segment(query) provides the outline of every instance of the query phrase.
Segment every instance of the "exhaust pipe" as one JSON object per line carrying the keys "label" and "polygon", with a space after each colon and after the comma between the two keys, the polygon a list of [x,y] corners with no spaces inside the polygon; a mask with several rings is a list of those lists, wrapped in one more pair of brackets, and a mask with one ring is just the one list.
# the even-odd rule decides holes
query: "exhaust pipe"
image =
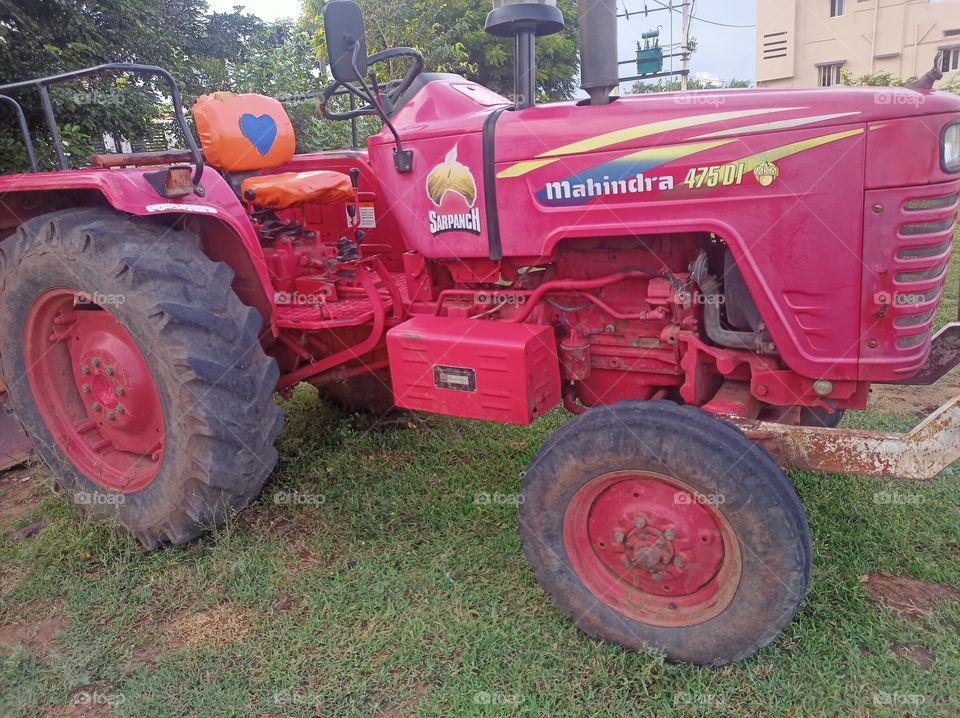
{"label": "exhaust pipe", "polygon": [[588,93],[592,105],[606,105],[611,101],[610,94],[619,84],[619,74],[617,38],[617,0],[579,0],[581,88]]}

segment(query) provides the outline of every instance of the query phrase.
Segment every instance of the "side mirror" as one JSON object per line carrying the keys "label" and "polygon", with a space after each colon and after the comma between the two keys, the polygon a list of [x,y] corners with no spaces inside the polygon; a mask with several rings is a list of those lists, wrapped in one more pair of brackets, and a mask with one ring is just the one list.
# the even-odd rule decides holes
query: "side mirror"
{"label": "side mirror", "polygon": [[334,79],[339,82],[357,82],[365,78],[368,69],[363,16],[360,7],[351,0],[334,0],[325,6],[323,16],[330,71]]}

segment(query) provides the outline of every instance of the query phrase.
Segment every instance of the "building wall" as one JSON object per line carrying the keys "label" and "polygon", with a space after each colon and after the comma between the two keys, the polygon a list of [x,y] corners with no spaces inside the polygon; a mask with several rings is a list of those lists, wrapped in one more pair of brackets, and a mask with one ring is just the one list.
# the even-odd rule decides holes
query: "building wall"
{"label": "building wall", "polygon": [[[822,66],[840,64],[855,76],[885,72],[904,79],[924,74],[931,68],[938,51],[943,48],[960,48],[960,0],[844,0],[844,15],[831,18],[831,4],[837,0],[757,0],[757,84],[768,87],[814,87],[824,84],[824,74],[830,74]],[[945,83],[960,76],[960,71],[953,70],[946,74]]]}

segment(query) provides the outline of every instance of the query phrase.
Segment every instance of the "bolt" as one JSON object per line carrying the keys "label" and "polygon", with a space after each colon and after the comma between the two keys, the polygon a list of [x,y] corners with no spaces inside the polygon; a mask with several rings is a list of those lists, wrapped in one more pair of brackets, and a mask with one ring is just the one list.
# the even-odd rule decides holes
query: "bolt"
{"label": "bolt", "polygon": [[879,345],[878,344],[877,340],[873,339],[872,339],[867,342],[867,346],[872,349],[877,347]]}
{"label": "bolt", "polygon": [[157,462],[159,462],[161,457],[161,453],[162,452],[158,451],[153,453],[151,457],[152,461]]}
{"label": "bolt", "polygon": [[624,536],[623,532],[619,531],[615,531],[613,535],[613,538],[616,543],[622,543],[624,540]]}
{"label": "bolt", "polygon": [[90,367],[83,365],[80,370],[82,375],[88,375],[90,372]]}
{"label": "bolt", "polygon": [[90,385],[88,384],[83,384],[81,387],[81,391],[84,393],[90,393],[91,389]]}
{"label": "bolt", "polygon": [[676,556],[674,559],[673,563],[676,567],[680,568],[684,567],[685,563],[684,559],[680,556]]}
{"label": "bolt", "polygon": [[605,330],[606,333],[611,334],[615,332],[615,327],[612,325],[606,325]]}
{"label": "bolt", "polygon": [[634,520],[635,527],[640,528],[644,528],[646,524],[645,518],[641,516],[637,516]]}
{"label": "bolt", "polygon": [[767,396],[769,389],[764,385],[758,385],[756,388],[756,393],[760,396]]}
{"label": "bolt", "polygon": [[882,213],[884,208],[883,205],[878,203],[873,205],[872,209],[874,213],[878,214]]}
{"label": "bolt", "polygon": [[815,393],[820,396],[829,396],[833,391],[833,383],[827,380],[819,380],[813,383],[813,388]]}
{"label": "bolt", "polygon": [[670,610],[676,610],[677,608],[677,604],[675,603],[670,603],[669,602],[668,607]]}
{"label": "bolt", "polygon": [[108,411],[105,415],[106,419],[109,421],[113,421],[115,417],[114,413]]}
{"label": "bolt", "polygon": [[91,365],[94,367],[99,367],[101,362],[100,363],[100,359],[95,357],[91,361]]}
{"label": "bolt", "polygon": [[662,574],[658,572],[656,572],[651,575],[652,580],[656,582],[658,582],[662,581]]}
{"label": "bolt", "polygon": [[125,393],[125,388],[121,386],[116,388],[115,392],[117,396],[123,396]]}
{"label": "bolt", "polygon": [[108,367],[104,369],[106,376],[113,376],[115,372],[115,371],[113,367]]}
{"label": "bolt", "polygon": [[676,537],[676,533],[674,529],[668,528],[664,533],[664,537],[668,540],[674,540]]}
{"label": "bolt", "polygon": [[97,412],[101,411],[102,407],[100,403],[96,402],[94,403],[93,403],[91,409],[92,407],[93,411]]}

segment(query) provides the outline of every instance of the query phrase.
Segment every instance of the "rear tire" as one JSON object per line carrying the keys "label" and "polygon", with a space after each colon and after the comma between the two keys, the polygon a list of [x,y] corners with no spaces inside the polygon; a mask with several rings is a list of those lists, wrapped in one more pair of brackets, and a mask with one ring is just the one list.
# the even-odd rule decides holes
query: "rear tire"
{"label": "rear tire", "polygon": [[664,650],[670,660],[717,666],[745,658],[772,641],[793,617],[807,589],[811,564],[810,536],[805,513],[788,478],[768,454],[733,427],[696,408],[660,402],[630,402],[594,409],[564,425],[543,445],[526,473],[520,515],[520,534],[525,554],[538,582],[562,612],[588,634],[633,649],[652,647]]}
{"label": "rear tire", "polygon": [[[273,444],[282,423],[282,413],[272,398],[278,378],[278,366],[259,347],[261,318],[255,310],[242,304],[231,288],[233,273],[226,265],[213,262],[202,253],[198,236],[104,209],[82,208],[45,215],[26,222],[0,245],[0,327],[0,363],[13,407],[39,455],[53,473],[58,489],[96,519],[117,521],[150,549],[168,542],[182,545],[218,525],[257,496],[278,458]],[[93,301],[78,305],[76,295],[84,295]]]}

